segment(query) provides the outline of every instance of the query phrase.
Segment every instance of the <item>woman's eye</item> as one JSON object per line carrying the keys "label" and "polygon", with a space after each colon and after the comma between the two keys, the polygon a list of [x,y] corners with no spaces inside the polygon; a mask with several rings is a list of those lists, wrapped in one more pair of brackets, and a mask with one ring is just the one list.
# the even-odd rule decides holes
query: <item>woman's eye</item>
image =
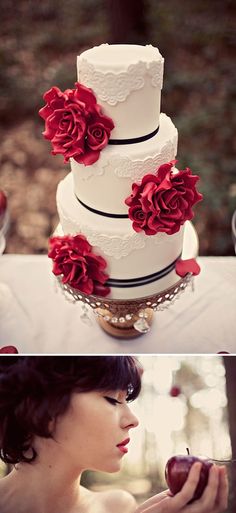
{"label": "woman's eye", "polygon": [[121,402],[114,398],[107,396],[103,397],[111,404],[115,405],[117,404],[121,404]]}

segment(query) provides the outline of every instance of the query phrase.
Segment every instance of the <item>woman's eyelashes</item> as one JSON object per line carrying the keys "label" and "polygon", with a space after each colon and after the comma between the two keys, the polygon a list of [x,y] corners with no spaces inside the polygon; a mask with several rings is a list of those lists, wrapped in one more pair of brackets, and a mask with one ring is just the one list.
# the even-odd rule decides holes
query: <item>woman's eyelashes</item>
{"label": "woman's eyelashes", "polygon": [[114,405],[118,404],[122,404],[122,401],[118,401],[118,400],[112,397],[108,396],[104,396],[105,400],[109,402],[110,404]]}

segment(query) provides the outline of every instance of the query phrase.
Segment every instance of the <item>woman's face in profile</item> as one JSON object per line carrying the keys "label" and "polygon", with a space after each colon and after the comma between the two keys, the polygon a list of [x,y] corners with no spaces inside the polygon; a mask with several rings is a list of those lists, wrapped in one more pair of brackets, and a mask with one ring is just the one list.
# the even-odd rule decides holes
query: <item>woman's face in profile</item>
{"label": "woman's face in profile", "polygon": [[127,394],[126,391],[112,391],[108,392],[92,391],[91,392],[81,393],[82,392],[72,394],[70,405],[66,413],[57,419],[55,427],[54,438],[56,441],[59,452],[66,457],[68,462],[68,458],[72,465],[77,466],[81,470],[89,469],[110,472],[115,472],[119,470],[122,458],[128,449],[128,443],[122,444],[122,442],[127,442],[130,436],[130,429],[138,426],[138,421],[126,401]]}

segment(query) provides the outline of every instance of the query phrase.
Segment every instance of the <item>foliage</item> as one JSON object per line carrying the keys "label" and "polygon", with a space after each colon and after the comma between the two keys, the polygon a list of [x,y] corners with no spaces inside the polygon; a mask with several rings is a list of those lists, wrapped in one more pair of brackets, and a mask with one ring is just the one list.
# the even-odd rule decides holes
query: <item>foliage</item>
{"label": "foliage", "polygon": [[[189,166],[201,177],[200,188],[205,200],[196,207],[194,223],[199,234],[201,255],[234,255],[231,234],[231,218],[236,206],[235,152],[236,110],[234,106],[235,90],[234,64],[236,7],[232,0],[214,0],[214,9],[210,0],[200,0],[196,2],[186,0],[180,4],[177,0],[144,0],[148,38],[146,42],[158,46],[165,59],[164,87],[162,93],[162,111],[171,116],[179,132],[178,156],[180,166]],[[108,40],[110,23],[109,2],[104,0],[45,0],[39,3],[32,0],[5,0],[1,8],[2,23],[0,30],[1,45],[0,62],[2,73],[0,89],[0,113],[3,121],[1,132],[4,140],[6,125],[11,130],[26,120],[32,120],[35,127],[36,136],[40,137],[40,122],[36,114],[42,103],[42,94],[54,84],[61,88],[72,87],[76,79],[75,58],[84,49]],[[33,178],[34,171],[28,166],[27,171]]]}

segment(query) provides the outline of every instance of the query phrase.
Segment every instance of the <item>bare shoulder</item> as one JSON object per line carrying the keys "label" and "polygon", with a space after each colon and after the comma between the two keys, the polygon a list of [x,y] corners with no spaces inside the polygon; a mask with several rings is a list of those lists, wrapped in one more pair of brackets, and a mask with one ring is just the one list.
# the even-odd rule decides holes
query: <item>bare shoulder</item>
{"label": "bare shoulder", "polygon": [[82,502],[84,507],[84,511],[94,513],[134,513],[137,507],[136,501],[132,495],[128,492],[123,490],[117,489],[110,490],[106,491],[94,491],[81,487],[81,492]]}
{"label": "bare shoulder", "polygon": [[101,499],[104,505],[104,511],[115,513],[134,513],[135,509],[137,508],[137,504],[133,496],[129,492],[122,490],[119,489],[105,492],[101,492]]}

